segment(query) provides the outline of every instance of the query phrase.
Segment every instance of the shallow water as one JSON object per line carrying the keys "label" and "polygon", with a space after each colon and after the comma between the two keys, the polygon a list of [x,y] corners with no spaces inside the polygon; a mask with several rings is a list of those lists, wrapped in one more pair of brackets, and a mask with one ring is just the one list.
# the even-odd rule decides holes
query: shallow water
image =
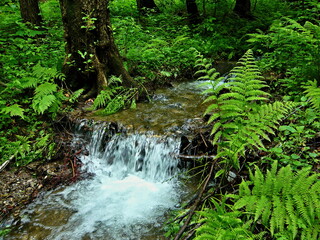
{"label": "shallow water", "polygon": [[[116,134],[106,141],[103,136],[108,132],[107,125],[102,123],[94,124],[87,147],[90,155],[80,157],[83,164],[82,170],[91,176],[70,186],[60,188],[46,194],[30,205],[23,213],[22,220],[5,239],[11,240],[16,239],[50,239],[72,239],[133,240],[164,239],[162,225],[166,221],[168,212],[178,207],[184,195],[188,193],[188,189],[179,177],[180,171],[178,167],[179,161],[178,157],[180,146],[180,135],[204,124],[201,117],[206,106],[202,104],[203,99],[200,93],[203,89],[197,87],[197,83],[183,83],[171,89],[158,90],[151,103],[138,104],[137,109],[123,111],[114,115],[106,117],[91,116],[94,120],[116,121],[131,129],[130,133]],[[80,124],[74,138],[75,144],[84,138],[82,128],[84,124]]]}
{"label": "shallow water", "polygon": [[152,131],[158,134],[176,135],[181,134],[187,134],[197,128],[205,124],[202,119],[203,114],[208,104],[202,104],[205,98],[201,94],[202,91],[209,87],[202,84],[205,82],[198,81],[194,82],[179,83],[172,88],[158,89],[149,103],[138,103],[136,109],[128,109],[109,116],[97,116],[93,114],[89,114],[85,117],[96,120],[109,121],[115,121],[134,131]]}

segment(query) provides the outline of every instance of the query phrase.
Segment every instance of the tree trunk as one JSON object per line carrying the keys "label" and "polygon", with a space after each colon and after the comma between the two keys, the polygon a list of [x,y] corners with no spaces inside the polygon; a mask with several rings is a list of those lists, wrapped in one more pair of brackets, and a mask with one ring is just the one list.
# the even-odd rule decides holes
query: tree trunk
{"label": "tree trunk", "polygon": [[156,12],[160,12],[160,11],[156,4],[155,4],[154,0],[136,0],[137,4],[138,11],[143,14],[145,14],[145,10],[147,9],[152,10]]}
{"label": "tree trunk", "polygon": [[196,2],[196,0],[186,0],[186,4],[187,10],[189,16],[189,20],[190,24],[196,24],[200,23],[200,17],[198,9]]}
{"label": "tree trunk", "polygon": [[40,8],[39,10],[38,0],[19,0],[20,6],[20,11],[23,22],[28,22],[34,25],[40,26],[42,22],[42,18],[40,14]]}
{"label": "tree trunk", "polygon": [[245,18],[249,18],[252,17],[251,12],[251,1],[249,0],[236,0],[236,4],[234,10],[235,13],[241,17]]}
{"label": "tree trunk", "polygon": [[65,33],[66,47],[66,58],[64,66],[64,71],[66,75],[69,86],[73,89],[85,88],[91,93],[95,93],[101,90],[108,85],[108,78],[110,75],[121,76],[124,86],[130,87],[134,85],[133,80],[125,69],[121,58],[117,48],[114,42],[111,26],[108,6],[109,0],[60,0],[60,5]]}

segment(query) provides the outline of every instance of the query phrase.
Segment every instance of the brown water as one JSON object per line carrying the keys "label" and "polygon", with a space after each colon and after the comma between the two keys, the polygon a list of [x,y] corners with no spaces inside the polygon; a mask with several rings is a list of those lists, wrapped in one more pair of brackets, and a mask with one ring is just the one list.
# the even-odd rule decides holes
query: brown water
{"label": "brown water", "polygon": [[158,134],[171,134],[175,135],[180,134],[189,133],[205,124],[203,121],[202,116],[208,104],[203,104],[204,97],[200,93],[207,87],[201,86],[201,82],[185,82],[177,85],[171,88],[161,89],[157,90],[150,102],[137,104],[137,109],[128,109],[109,116],[96,116],[95,113],[88,114],[86,117],[96,120],[109,121],[115,121],[135,131],[141,132],[146,131],[152,131]]}

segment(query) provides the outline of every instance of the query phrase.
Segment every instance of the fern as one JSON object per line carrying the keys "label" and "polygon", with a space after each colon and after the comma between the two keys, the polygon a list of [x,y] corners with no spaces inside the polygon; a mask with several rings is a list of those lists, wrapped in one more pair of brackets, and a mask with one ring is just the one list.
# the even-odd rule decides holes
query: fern
{"label": "fern", "polygon": [[220,204],[212,198],[211,200],[215,207],[215,209],[206,209],[198,213],[198,214],[204,218],[200,221],[204,224],[196,230],[197,236],[193,239],[198,240],[206,240],[210,239],[215,240],[222,239],[220,240],[230,239],[234,240],[247,239],[245,240],[254,239],[259,239],[264,235],[264,231],[258,235],[253,234],[250,230],[251,222],[244,223],[241,219],[243,213],[239,211],[226,211],[225,205],[224,201]]}
{"label": "fern", "polygon": [[309,85],[304,88],[306,89],[305,91],[306,95],[309,99],[311,103],[313,108],[319,112],[320,112],[320,89],[317,85],[317,81],[309,81]]}
{"label": "fern", "polygon": [[135,106],[135,101],[134,97],[137,93],[137,89],[133,88],[127,89],[122,86],[118,86],[119,82],[121,85],[122,81],[121,78],[115,76],[111,76],[109,80],[109,85],[106,89],[101,91],[98,95],[94,101],[93,105],[93,109],[96,109],[104,107],[104,110],[101,112],[105,115],[108,115],[113,114],[124,108],[124,107],[130,105],[133,109]]}
{"label": "fern", "polygon": [[84,89],[80,89],[76,91],[72,93],[72,94],[69,98],[69,102],[74,103],[77,101],[77,100],[81,95],[84,91]]}
{"label": "fern", "polygon": [[97,96],[95,100],[94,99],[93,108],[96,109],[101,108],[106,106],[107,104],[112,98],[116,92],[115,89],[109,88],[105,89],[107,90],[102,90]]}
{"label": "fern", "polygon": [[1,109],[1,112],[5,114],[8,114],[12,117],[13,116],[18,116],[22,118],[23,120],[24,116],[24,111],[26,111],[17,104],[14,104],[10,106],[7,106]]}
{"label": "fern", "polygon": [[54,68],[42,67],[40,62],[34,66],[32,70],[31,75],[26,77],[22,79],[21,84],[22,89],[29,88],[34,88],[41,84],[48,82],[50,83],[56,80],[64,81],[65,79],[65,75]]}
{"label": "fern", "polygon": [[35,94],[32,103],[32,107],[37,113],[42,114],[47,110],[55,115],[57,112],[62,102],[62,100],[66,99],[64,95],[60,92],[57,91],[58,86],[55,84],[47,82],[38,86],[35,90]]}
{"label": "fern", "polygon": [[278,123],[293,106],[294,108],[294,104],[289,102],[285,103],[277,102],[270,104],[265,104],[268,100],[269,94],[262,89],[267,87],[255,62],[252,51],[248,50],[230,73],[230,77],[227,82],[222,82],[213,68],[206,62],[202,60],[197,65],[203,68],[198,73],[206,74],[201,79],[210,79],[212,87],[203,93],[209,94],[205,101],[211,103],[204,114],[211,114],[208,123],[213,123],[211,134],[213,137],[212,144],[218,146],[218,150],[217,157],[227,164],[231,164],[235,168],[239,169],[239,155],[244,155],[246,148],[255,147],[259,148],[263,147],[262,139],[269,140],[268,134],[274,134],[274,130]]}
{"label": "fern", "polygon": [[283,91],[297,100],[301,98],[301,91],[306,81],[316,79],[319,83],[319,57],[320,35],[320,27],[318,23],[314,24],[310,22],[306,21],[303,25],[296,21],[286,17],[284,17],[279,20],[274,21],[268,33],[266,34],[261,31],[255,34],[249,34],[250,38],[248,41],[254,44],[251,45],[256,48],[259,47],[259,51],[264,53],[263,57],[260,62],[265,70],[271,70],[274,72],[285,73],[286,77],[278,80],[286,87],[278,90]]}
{"label": "fern", "polygon": [[319,178],[320,174],[311,174],[309,168],[303,169],[296,173],[293,172],[290,166],[284,167],[277,169],[278,164],[275,161],[270,169],[265,176],[257,166],[254,174],[250,173],[250,182],[244,181],[240,184],[239,194],[236,198],[237,200],[234,206],[236,210],[243,208],[248,212],[253,214],[255,222],[261,221],[264,226],[270,229],[272,235],[278,232],[285,232],[290,235],[290,239],[319,239],[320,235],[319,221],[320,217],[320,212],[319,208],[320,204],[320,185]]}

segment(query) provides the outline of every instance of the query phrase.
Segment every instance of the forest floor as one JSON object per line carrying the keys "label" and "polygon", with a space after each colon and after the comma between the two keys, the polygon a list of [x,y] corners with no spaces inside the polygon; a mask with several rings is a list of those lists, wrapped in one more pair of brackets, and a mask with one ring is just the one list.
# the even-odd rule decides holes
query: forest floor
{"label": "forest floor", "polygon": [[57,153],[54,159],[47,161],[40,160],[32,162],[24,166],[15,166],[11,164],[4,169],[1,173],[0,184],[0,226],[7,221],[17,221],[22,210],[30,203],[42,193],[55,188],[62,184],[67,185],[77,180],[79,176],[78,168],[81,164],[74,149],[70,146],[71,140],[71,136],[65,137],[67,134],[60,132],[56,138],[57,146]]}

